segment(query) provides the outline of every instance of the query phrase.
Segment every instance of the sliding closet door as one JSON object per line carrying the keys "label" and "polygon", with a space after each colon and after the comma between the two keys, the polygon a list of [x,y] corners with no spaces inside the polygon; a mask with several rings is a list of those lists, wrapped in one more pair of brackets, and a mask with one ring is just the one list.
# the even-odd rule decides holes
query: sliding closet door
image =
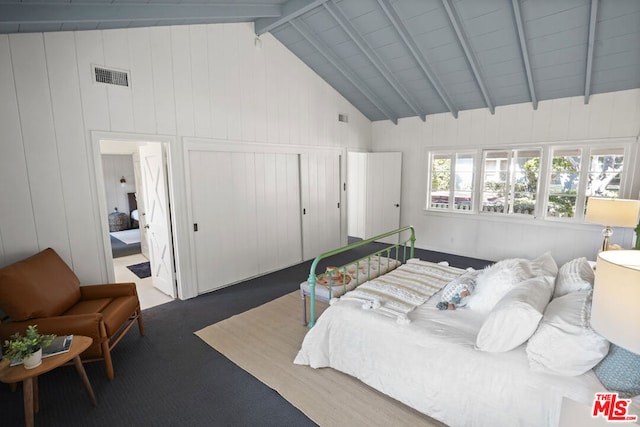
{"label": "sliding closet door", "polygon": [[291,265],[301,260],[301,238],[299,214],[300,200],[298,157],[294,154],[265,154],[249,152],[226,152],[199,150],[189,152],[189,165],[190,187],[193,222],[194,260],[199,293],[207,292],[260,274]]}
{"label": "sliding closet door", "polygon": [[321,152],[301,155],[301,177],[303,213],[302,217],[303,235],[303,253],[304,259],[310,259],[320,254],[341,246],[341,207],[340,202],[341,172],[340,168],[341,156],[334,152]]}
{"label": "sliding closet door", "polygon": [[261,272],[268,272],[297,263],[302,261],[302,239],[300,215],[299,156],[295,154],[269,154],[255,153],[256,178],[257,238],[258,248],[259,268]]}

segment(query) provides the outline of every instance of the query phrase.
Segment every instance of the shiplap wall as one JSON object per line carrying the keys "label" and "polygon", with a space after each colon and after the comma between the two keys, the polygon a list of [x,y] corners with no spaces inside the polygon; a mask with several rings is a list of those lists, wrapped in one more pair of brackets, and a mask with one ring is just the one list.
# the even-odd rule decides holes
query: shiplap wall
{"label": "shiplap wall", "polygon": [[[640,190],[640,158],[636,155],[640,130],[640,89],[592,95],[589,104],[584,105],[584,97],[567,98],[540,102],[536,111],[528,104],[497,107],[494,116],[486,109],[461,111],[457,120],[450,114],[430,115],[424,123],[416,118],[400,120],[397,126],[384,121],[373,122],[372,129],[374,151],[403,151],[401,225],[415,225],[417,237],[416,246],[421,248],[492,260],[515,256],[535,257],[549,249],[559,263],[581,255],[593,259],[602,240],[600,232],[602,226],[566,223],[539,219],[531,220],[482,215],[451,214],[425,211],[427,168],[427,149],[435,147],[493,147],[516,143],[581,144],[590,141],[600,141],[620,138],[634,141],[634,154],[624,163],[627,170],[636,171],[632,188],[627,197],[637,198]],[[612,242],[630,246],[633,233],[629,230],[616,230]]]}
{"label": "shiplap wall", "polygon": [[[177,223],[187,224],[184,178],[183,137],[213,138],[231,141],[340,147],[364,150],[371,149],[371,123],[341,96],[269,34],[262,35],[261,49],[254,47],[253,24],[219,24],[92,31],[0,35],[0,197],[0,265],[5,265],[51,246],[73,267],[83,283],[99,283],[108,277],[100,221],[106,221],[99,209],[93,161],[92,130],[97,132],[172,136],[176,143],[171,149],[173,170],[179,174],[173,178]],[[93,83],[92,64],[131,71],[131,88],[125,88]],[[185,227],[177,243],[181,255],[179,263],[187,267],[191,261]],[[349,114],[349,123],[337,122],[338,113]]]}

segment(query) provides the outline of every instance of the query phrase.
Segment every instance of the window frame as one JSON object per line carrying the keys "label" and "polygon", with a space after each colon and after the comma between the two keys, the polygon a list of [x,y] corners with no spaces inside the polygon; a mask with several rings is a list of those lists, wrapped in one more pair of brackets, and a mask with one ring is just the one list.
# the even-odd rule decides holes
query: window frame
{"label": "window frame", "polygon": [[[482,156],[482,161],[479,182],[482,184],[478,186],[478,213],[483,215],[508,216],[514,216],[528,218],[536,218],[540,211],[540,207],[541,181],[545,151],[543,146],[538,145],[524,145],[520,146],[511,146],[499,148],[487,148],[480,149]],[[539,152],[539,158],[538,183],[536,188],[534,208],[531,214],[514,213],[515,185],[515,169],[514,159],[519,159],[518,152],[535,151]],[[486,164],[487,154],[493,152],[507,152],[507,176],[505,182],[505,212],[491,212],[481,209],[480,203],[483,199],[485,180]]]}
{"label": "window frame", "polygon": [[[537,144],[511,144],[476,147],[462,146],[454,148],[450,147],[425,147],[426,163],[426,188],[423,193],[426,197],[423,204],[423,212],[430,213],[477,215],[482,214],[482,218],[520,218],[525,221],[532,219],[564,223],[584,223],[584,209],[587,200],[586,189],[591,157],[594,150],[607,149],[622,149],[624,158],[624,166],[620,176],[618,198],[629,198],[637,173],[633,169],[635,158],[640,155],[637,142],[631,138],[617,138],[610,140],[597,140],[562,142],[548,142]],[[484,189],[485,153],[493,151],[505,151],[509,153],[509,162],[511,166],[514,151],[540,150],[540,166],[534,213],[529,215],[513,213],[482,212],[482,198]],[[449,155],[452,161],[449,195],[450,201],[455,191],[455,157],[462,154],[473,157],[472,210],[455,209],[455,203],[450,203],[448,208],[431,208],[432,161],[435,155]],[[549,200],[553,155],[558,150],[571,150],[578,149],[581,153],[581,162],[575,215],[571,217],[553,217],[547,215]],[[513,195],[512,171],[509,169],[508,184],[509,192]],[[509,200],[511,208],[514,200]]]}
{"label": "window frame", "polygon": [[[427,153],[428,158],[427,167],[427,181],[426,196],[423,209],[434,212],[454,212],[468,214],[476,212],[477,208],[477,190],[476,186],[477,180],[477,150],[470,149],[450,150],[429,150]],[[453,200],[447,208],[435,208],[431,207],[431,197],[433,192],[431,187],[433,170],[433,164],[435,156],[448,156],[451,162],[450,175],[449,201]],[[471,156],[473,167],[471,189],[471,209],[455,209],[455,192],[456,160],[459,155]]]}

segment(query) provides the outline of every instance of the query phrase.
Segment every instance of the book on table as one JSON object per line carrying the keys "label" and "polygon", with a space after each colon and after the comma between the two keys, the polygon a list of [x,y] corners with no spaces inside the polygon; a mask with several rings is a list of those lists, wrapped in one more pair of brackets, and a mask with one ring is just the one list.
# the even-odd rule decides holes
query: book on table
{"label": "book on table", "polygon": [[[53,356],[63,353],[69,352],[73,339],[73,335],[65,335],[63,336],[58,336],[54,339],[50,345],[42,348],[42,358]],[[11,361],[10,366],[15,366],[23,363],[23,360]]]}
{"label": "book on table", "polygon": [[73,340],[73,335],[67,335],[65,336],[57,336],[52,342],[49,346],[43,347],[42,357],[44,358],[67,352],[69,351]]}

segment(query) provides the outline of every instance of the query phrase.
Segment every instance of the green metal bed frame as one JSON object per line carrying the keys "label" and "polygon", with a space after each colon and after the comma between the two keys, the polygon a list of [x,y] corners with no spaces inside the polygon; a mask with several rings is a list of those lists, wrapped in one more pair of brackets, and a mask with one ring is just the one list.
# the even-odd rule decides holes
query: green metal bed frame
{"label": "green metal bed frame", "polygon": [[[310,312],[308,328],[312,328],[315,324],[316,320],[315,291],[317,278],[322,276],[316,275],[316,269],[320,261],[334,255],[348,251],[359,247],[394,235],[398,235],[398,243],[393,244],[353,261],[339,267],[337,269],[345,275],[347,274],[347,268],[351,265],[356,265],[356,271],[356,286],[360,285],[358,277],[359,271],[358,266],[360,261],[367,260],[369,272],[365,277],[370,277],[370,263],[372,257],[384,255],[387,259],[391,258],[391,253],[395,252],[395,260],[399,261],[401,247],[402,249],[402,258],[401,262],[406,262],[406,260],[414,257],[415,233],[413,226],[406,226],[365,240],[364,240],[318,255],[314,260],[310,268],[310,273],[307,281],[310,288]],[[402,232],[410,231],[410,237],[404,240],[401,239]],[[409,243],[409,255],[407,258],[407,246]],[[330,296],[331,298],[331,286],[329,286]]]}

